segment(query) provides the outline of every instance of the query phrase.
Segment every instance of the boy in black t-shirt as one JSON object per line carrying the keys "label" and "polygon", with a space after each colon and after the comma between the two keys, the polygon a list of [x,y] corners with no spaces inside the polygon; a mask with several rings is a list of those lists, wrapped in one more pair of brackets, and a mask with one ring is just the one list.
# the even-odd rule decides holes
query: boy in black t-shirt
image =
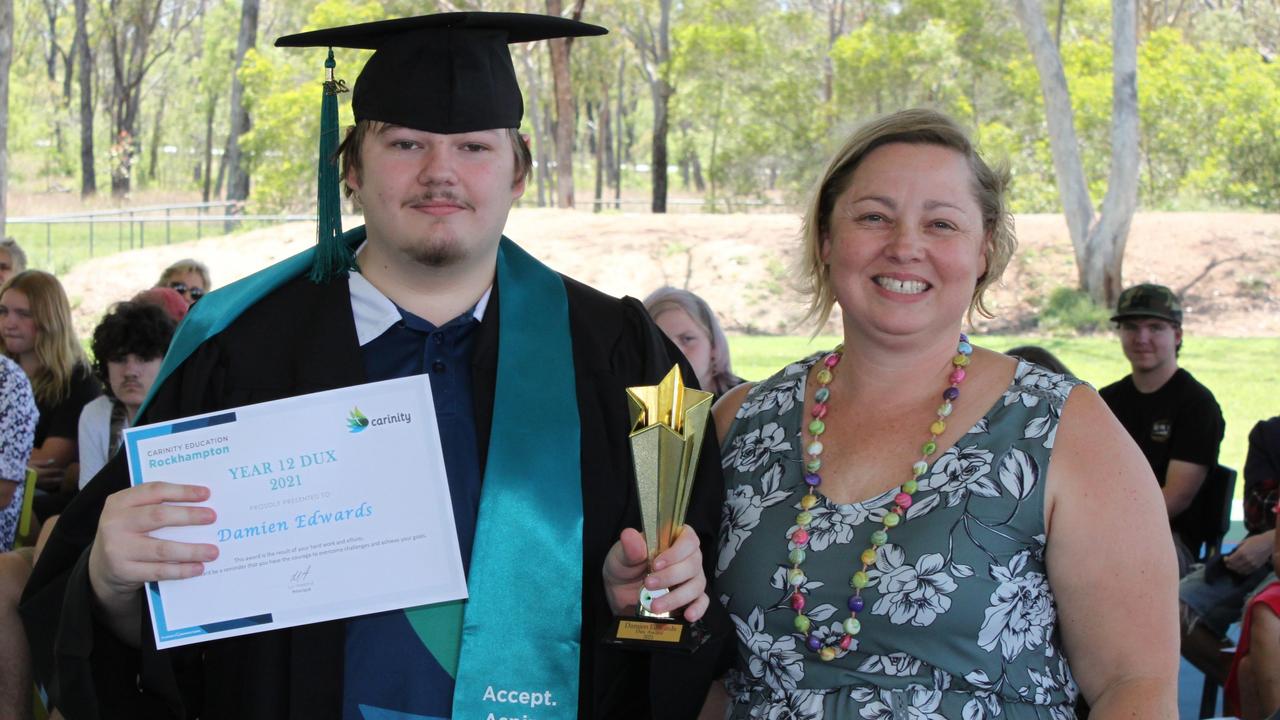
{"label": "boy in black t-shirt", "polygon": [[1133,369],[1130,375],[1102,389],[1099,393],[1142,450],[1162,488],[1179,558],[1180,575],[1185,575],[1194,556],[1179,537],[1190,531],[1191,513],[1186,513],[1211,468],[1217,465],[1219,445],[1226,425],[1213,394],[1176,363],[1182,340],[1182,313],[1178,299],[1167,286],[1145,284],[1126,289],[1119,298],[1117,312],[1111,319],[1117,323],[1123,350]]}

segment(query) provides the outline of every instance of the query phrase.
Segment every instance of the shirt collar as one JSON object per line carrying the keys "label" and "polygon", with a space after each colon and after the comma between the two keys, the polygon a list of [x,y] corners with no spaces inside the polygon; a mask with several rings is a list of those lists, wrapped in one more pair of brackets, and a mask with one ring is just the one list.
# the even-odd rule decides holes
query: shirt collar
{"label": "shirt collar", "polygon": [[[357,271],[353,270],[349,272],[349,287],[352,310],[356,328],[358,343],[363,346],[379,337],[402,319],[400,312],[396,305]],[[482,321],[492,290],[492,284],[483,294],[471,311],[471,315],[478,321]]]}

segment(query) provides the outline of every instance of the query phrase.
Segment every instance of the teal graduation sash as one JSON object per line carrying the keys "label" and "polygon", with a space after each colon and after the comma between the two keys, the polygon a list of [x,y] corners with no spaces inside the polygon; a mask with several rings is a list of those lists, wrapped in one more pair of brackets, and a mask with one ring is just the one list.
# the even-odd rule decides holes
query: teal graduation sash
{"label": "teal graduation sash", "polygon": [[[497,266],[499,329],[498,369],[490,439],[468,580],[469,599],[404,610],[412,626],[437,661],[456,681],[452,716],[459,719],[530,716],[545,720],[577,717],[580,655],[583,521],[580,456],[580,425],[566,291],[561,277],[504,237],[499,248]],[[314,247],[212,293],[196,304],[176,334],[152,389],[152,393],[206,340],[229,326],[234,319],[267,294],[312,269]],[[363,226],[347,232],[343,238],[353,248],[365,239]]]}

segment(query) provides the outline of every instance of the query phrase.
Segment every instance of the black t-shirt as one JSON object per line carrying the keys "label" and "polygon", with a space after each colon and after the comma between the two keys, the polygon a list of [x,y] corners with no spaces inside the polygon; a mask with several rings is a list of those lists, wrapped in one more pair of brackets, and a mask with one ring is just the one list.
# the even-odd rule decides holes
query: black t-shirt
{"label": "black t-shirt", "polygon": [[1219,446],[1224,434],[1225,423],[1219,406],[1211,392],[1184,369],[1179,368],[1167,383],[1153,393],[1140,393],[1129,376],[1100,390],[1101,396],[1142,450],[1160,485],[1164,487],[1169,461],[1179,460],[1212,468],[1217,465]]}
{"label": "black t-shirt", "polygon": [[1210,467],[1217,465],[1220,442],[1224,436],[1225,423],[1219,406],[1211,392],[1180,367],[1167,383],[1154,392],[1146,394],[1139,392],[1130,375],[1102,389],[1101,396],[1144,453],[1159,483],[1164,487],[1169,460],[1180,460]]}
{"label": "black t-shirt", "polygon": [[69,393],[59,403],[52,405],[37,403],[40,416],[35,430],[34,447],[41,447],[48,437],[59,437],[77,441],[79,417],[84,406],[103,393],[101,385],[84,364],[77,364],[73,370]]}

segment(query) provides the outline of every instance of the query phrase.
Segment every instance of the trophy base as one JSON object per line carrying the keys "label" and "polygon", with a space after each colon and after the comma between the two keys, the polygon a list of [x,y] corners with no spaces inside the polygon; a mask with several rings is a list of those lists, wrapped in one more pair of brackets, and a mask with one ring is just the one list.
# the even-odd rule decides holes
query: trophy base
{"label": "trophy base", "polygon": [[656,650],[688,654],[693,653],[706,642],[708,634],[700,622],[690,623],[683,620],[668,618],[632,616],[615,617],[604,640],[605,644],[632,650]]}

